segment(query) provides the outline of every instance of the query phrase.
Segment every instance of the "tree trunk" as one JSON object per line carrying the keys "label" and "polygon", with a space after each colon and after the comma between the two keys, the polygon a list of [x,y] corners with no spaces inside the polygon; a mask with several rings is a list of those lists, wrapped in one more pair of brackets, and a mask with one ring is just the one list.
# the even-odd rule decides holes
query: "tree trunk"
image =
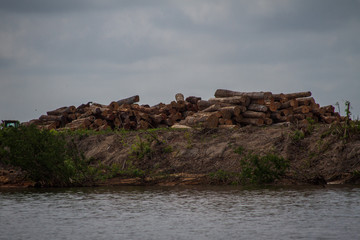
{"label": "tree trunk", "polygon": [[123,104],[133,104],[137,102],[139,102],[140,99],[138,95],[133,96],[128,98],[122,99],[117,101],[118,105],[121,106]]}
{"label": "tree trunk", "polygon": [[222,89],[217,89],[214,95],[215,95],[216,98],[223,98],[237,96],[246,96],[252,99],[269,99],[272,97],[272,93],[270,92],[240,92],[228,90]]}
{"label": "tree trunk", "polygon": [[53,115],[57,116],[66,114],[75,113],[76,111],[76,107],[74,106],[71,106],[67,107],[62,107],[52,111],[47,112],[47,115]]}
{"label": "tree trunk", "polygon": [[247,107],[249,111],[250,110],[260,112],[267,112],[268,109],[265,105],[251,104]]}
{"label": "tree trunk", "polygon": [[181,121],[180,120],[180,124],[184,125],[193,126],[200,126],[208,128],[217,128],[219,119],[216,113],[203,112],[199,112],[192,115]]}
{"label": "tree trunk", "polygon": [[250,98],[246,96],[233,96],[233,97],[215,98],[210,98],[208,101],[213,104],[218,103],[236,104],[237,105],[248,106],[250,103]]}
{"label": "tree trunk", "polygon": [[262,112],[251,111],[249,110],[242,113],[243,118],[244,117],[249,118],[264,118],[262,119],[266,118],[266,113]]}
{"label": "tree trunk", "polygon": [[260,118],[243,118],[240,122],[240,123],[249,124],[257,126],[261,126],[264,125],[264,119]]}
{"label": "tree trunk", "polygon": [[309,91],[305,92],[301,92],[291,93],[285,94],[285,97],[290,100],[290,99],[299,98],[305,97],[309,97],[313,94]]}

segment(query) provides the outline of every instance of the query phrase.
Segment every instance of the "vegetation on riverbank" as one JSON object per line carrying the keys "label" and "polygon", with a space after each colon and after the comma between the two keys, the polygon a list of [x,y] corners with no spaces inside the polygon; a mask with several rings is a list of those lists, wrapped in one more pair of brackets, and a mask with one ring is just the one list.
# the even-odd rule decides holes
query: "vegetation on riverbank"
{"label": "vegetation on riverbank", "polygon": [[286,127],[280,126],[255,127],[251,126],[237,129],[173,129],[167,128],[142,131],[98,131],[85,130],[71,131],[39,130],[33,126],[14,128],[5,128],[0,130],[0,166],[18,167],[24,171],[25,177],[40,186],[84,186],[104,184],[133,184],[137,185],[166,184],[264,184],[284,182],[289,184],[300,183],[321,184],[329,182],[356,182],[360,177],[360,165],[358,160],[360,156],[360,121],[348,121],[340,124],[326,125],[313,123],[305,128],[299,128],[294,125]]}

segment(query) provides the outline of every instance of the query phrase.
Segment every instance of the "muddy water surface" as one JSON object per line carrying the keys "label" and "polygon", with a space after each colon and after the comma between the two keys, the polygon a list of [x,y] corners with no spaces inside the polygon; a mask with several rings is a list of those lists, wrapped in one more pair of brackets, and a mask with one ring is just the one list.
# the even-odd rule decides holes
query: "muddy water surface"
{"label": "muddy water surface", "polygon": [[145,239],[360,239],[360,187],[351,186],[341,187],[289,187],[255,188],[225,187],[130,187],[96,188],[48,189],[14,189],[0,190],[0,239]]}

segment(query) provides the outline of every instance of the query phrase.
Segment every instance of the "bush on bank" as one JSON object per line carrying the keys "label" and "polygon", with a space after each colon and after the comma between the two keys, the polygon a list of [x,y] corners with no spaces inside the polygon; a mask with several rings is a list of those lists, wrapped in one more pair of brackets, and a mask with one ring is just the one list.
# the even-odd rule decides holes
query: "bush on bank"
{"label": "bush on bank", "polygon": [[21,126],[18,128],[4,128],[0,130],[0,162],[6,164],[19,167],[27,173],[28,178],[42,186],[68,186],[81,185],[92,179],[88,172],[88,165],[84,157],[79,152],[73,142],[68,143],[63,135],[53,131],[44,130],[40,130],[33,126]]}

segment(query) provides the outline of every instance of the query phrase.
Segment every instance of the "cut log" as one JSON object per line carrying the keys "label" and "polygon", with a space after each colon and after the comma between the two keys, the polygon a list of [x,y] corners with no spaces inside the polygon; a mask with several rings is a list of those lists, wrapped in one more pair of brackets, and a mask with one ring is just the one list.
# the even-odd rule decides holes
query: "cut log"
{"label": "cut log", "polygon": [[201,111],[211,106],[212,105],[214,105],[208,101],[204,100],[199,100],[197,103],[197,104],[199,111]]}
{"label": "cut log", "polygon": [[175,96],[176,103],[177,102],[181,102],[179,103],[184,102],[184,95],[181,93],[177,93]]}
{"label": "cut log", "polygon": [[222,114],[223,116],[223,112],[228,112],[232,115],[230,116],[240,116],[241,112],[246,111],[246,107],[242,106],[226,106],[219,109],[219,110]]}
{"label": "cut log", "polygon": [[330,105],[321,107],[319,108],[323,110],[327,113],[333,113],[335,110],[334,106]]}
{"label": "cut log", "polygon": [[243,118],[241,121],[241,123],[254,125],[256,126],[260,126],[264,125],[264,119],[260,118]]}
{"label": "cut log", "polygon": [[181,121],[180,122],[181,125],[196,126],[198,126],[208,128],[216,128],[218,125],[219,118],[218,117],[215,113],[201,112],[199,112],[192,115]]}
{"label": "cut log", "polygon": [[298,106],[303,106],[301,105],[310,106],[316,103],[315,102],[315,101],[313,97],[301,97],[303,98],[298,98],[294,99],[298,102]]}
{"label": "cut log", "polygon": [[266,113],[262,112],[252,111],[250,111],[249,110],[242,113],[243,118],[244,117],[249,118],[264,118],[262,119],[266,118]]}
{"label": "cut log", "polygon": [[114,101],[110,103],[108,107],[110,110],[116,111],[119,107],[120,105],[116,102]]}
{"label": "cut log", "polygon": [[264,105],[255,104],[251,104],[247,107],[249,111],[250,110],[260,112],[267,112],[268,108]]}
{"label": "cut log", "polygon": [[54,115],[41,115],[39,118],[39,120],[43,122],[50,121],[55,121],[64,123],[66,121],[66,117],[62,116]]}
{"label": "cut log", "polygon": [[294,108],[298,107],[298,104],[296,100],[295,99],[291,99],[291,100],[285,102],[280,105],[279,109],[285,109],[293,107]]}
{"label": "cut log", "polygon": [[273,122],[274,121],[270,118],[265,118],[264,120],[264,124],[269,125],[271,125]]}
{"label": "cut log", "polygon": [[62,107],[52,111],[47,112],[47,115],[53,115],[57,116],[71,113],[75,113],[76,111],[76,107],[74,106],[71,106],[67,107]]}
{"label": "cut log", "polygon": [[250,98],[247,96],[233,96],[233,97],[215,98],[210,98],[208,101],[213,104],[218,103],[236,104],[237,105],[248,106],[250,103]]}
{"label": "cut log", "polygon": [[274,100],[279,102],[282,103],[286,102],[288,100],[285,94],[281,93],[277,94],[273,94],[273,96]]}
{"label": "cut log", "polygon": [[190,96],[186,98],[185,101],[186,101],[193,104],[197,104],[197,102],[201,100],[201,97]]}
{"label": "cut log", "polygon": [[293,112],[296,113],[305,114],[310,112],[310,108],[307,106],[300,106],[298,107],[293,109]]}
{"label": "cut log", "polygon": [[309,97],[313,94],[309,91],[305,92],[301,92],[291,93],[285,94],[285,97],[290,100],[290,99],[299,98],[305,97]]}
{"label": "cut log", "polygon": [[240,92],[228,90],[222,89],[217,89],[214,95],[217,98],[224,98],[236,96],[246,96],[252,99],[269,99],[272,97],[272,93],[270,92]]}
{"label": "cut log", "polygon": [[280,108],[281,104],[280,102],[276,102],[272,101],[264,104],[266,105],[264,106],[267,106],[269,111],[274,112],[278,110]]}
{"label": "cut log", "polygon": [[140,99],[138,95],[133,96],[128,98],[122,99],[117,101],[118,105],[121,106],[123,104],[133,104],[137,102],[139,102]]}
{"label": "cut log", "polygon": [[67,128],[71,130],[84,129],[86,129],[91,125],[91,121],[87,118],[81,118],[83,119],[79,119],[72,121],[72,122],[65,125],[65,128]]}

